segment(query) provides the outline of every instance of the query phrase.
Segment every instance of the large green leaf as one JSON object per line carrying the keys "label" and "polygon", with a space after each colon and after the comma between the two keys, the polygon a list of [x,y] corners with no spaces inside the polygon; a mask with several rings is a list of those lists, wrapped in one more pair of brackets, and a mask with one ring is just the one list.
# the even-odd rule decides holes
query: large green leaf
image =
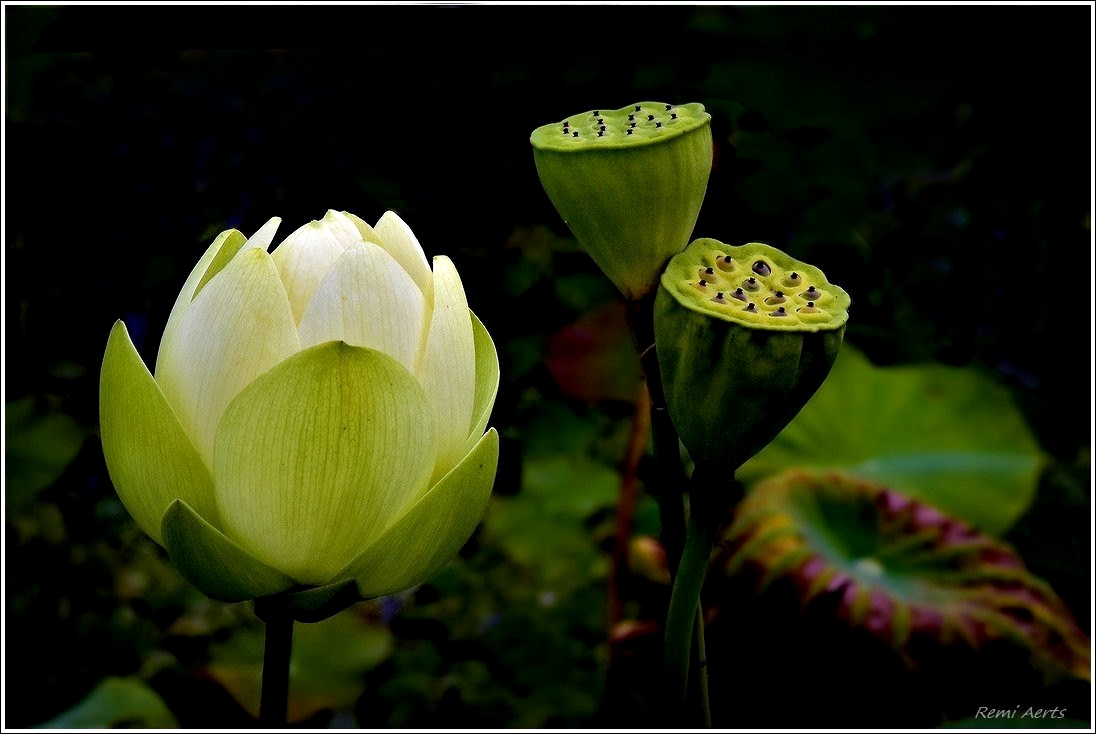
{"label": "large green leaf", "polygon": [[109,677],[100,682],[84,700],[56,717],[42,724],[38,728],[62,729],[85,728],[103,729],[118,728],[160,729],[177,727],[178,723],[158,693],[140,680],[133,678]]}
{"label": "large green leaf", "polygon": [[738,478],[749,484],[789,467],[836,468],[852,475],[886,484],[991,534],[1002,534],[1023,514],[1032,502],[1042,464],[1042,452],[1007,390],[986,373],[974,367],[957,368],[936,364],[879,368],[871,364],[866,357],[846,344],[826,381],[804,409],[776,439],[741,468]]}

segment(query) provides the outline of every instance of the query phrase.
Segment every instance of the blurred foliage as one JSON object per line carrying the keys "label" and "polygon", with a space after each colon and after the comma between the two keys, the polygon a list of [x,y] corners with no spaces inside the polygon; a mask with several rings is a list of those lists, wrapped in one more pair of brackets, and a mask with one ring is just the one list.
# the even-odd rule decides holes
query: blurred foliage
{"label": "blurred foliage", "polygon": [[839,469],[852,475],[880,482],[992,534],[1002,534],[1031,506],[1043,460],[1036,441],[1005,390],[993,378],[974,366],[960,368],[935,364],[876,368],[851,345],[842,351],[829,377],[805,408],[775,440],[742,467],[738,475],[746,484],[763,479],[791,466]]}
{"label": "blurred foliage", "polygon": [[130,728],[153,729],[174,728],[178,726],[176,719],[156,692],[138,679],[112,677],[104,680],[78,705],[49,721],[41,724],[41,728],[59,728],[64,729],[87,728]]}
{"label": "blurred foliage", "polygon": [[[658,691],[658,620],[668,593],[658,574],[609,562],[637,365],[627,366],[627,334],[612,287],[578,248],[539,186],[527,137],[535,127],[572,111],[648,99],[703,102],[712,113],[717,158],[696,233],[729,242],[763,240],[818,266],[853,295],[848,341],[877,366],[935,365],[980,372],[934,446],[990,434],[1023,418],[1038,446],[1017,439],[1018,456],[1044,455],[1033,502],[1024,490],[986,516],[1005,534],[1032,573],[1048,581],[1091,635],[1091,332],[1083,320],[1091,274],[1090,10],[1082,7],[378,6],[5,6],[5,727],[168,724],[164,709],[183,728],[250,727],[258,623],[249,606],[213,604],[187,585],[131,521],[113,493],[97,439],[98,370],[111,323],[123,317],[149,365],[177,288],[216,232],[231,225],[249,233],[275,214],[293,228],[336,207],[375,221],[386,207],[399,210],[430,255],[449,254],[461,271],[471,304],[499,345],[503,382],[492,421],[505,440],[495,495],[482,529],[440,577],[407,594],[361,604],[342,617],[299,628],[295,664],[299,725],[426,728],[648,726],[644,706]],[[935,677],[914,676],[857,632],[773,601],[749,606],[710,634],[715,721],[722,726],[928,726],[974,716],[978,706],[1064,708],[1070,721],[1090,720],[1088,684],[1075,682],[1048,689],[1037,676],[993,669],[992,660]],[[915,418],[833,408],[842,463],[864,462],[915,434],[928,406],[910,386],[887,403]],[[633,536],[658,534],[648,465],[642,461]],[[614,573],[623,618],[610,629],[608,581]]]}

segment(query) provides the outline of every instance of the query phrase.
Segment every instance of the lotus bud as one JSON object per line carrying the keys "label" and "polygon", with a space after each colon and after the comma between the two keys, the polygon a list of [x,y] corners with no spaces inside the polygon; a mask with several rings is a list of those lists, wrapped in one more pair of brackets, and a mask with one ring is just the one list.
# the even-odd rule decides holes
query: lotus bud
{"label": "lotus bud", "polygon": [[676,105],[643,101],[617,110],[594,110],[537,128],[530,137],[539,178],[551,201],[580,244],[628,300],[637,300],[654,292],[666,261],[687,245],[704,199],[712,163],[713,147],[709,115],[699,103]]}
{"label": "lotus bud", "polygon": [[776,437],[806,403],[826,378],[842,344],[850,298],[844,290],[830,283],[819,269],[801,262],[768,245],[755,242],[733,247],[713,239],[701,238],[672,258],[665,270],[655,302],[655,341],[669,415],[693,461],[718,462],[731,473]]}
{"label": "lotus bud", "polygon": [[153,375],[143,363],[120,320],[109,337],[100,382],[101,437],[108,470],[120,498],[140,527],[166,550],[185,578],[213,598],[231,602],[289,593],[298,620],[326,615],[354,600],[395,593],[425,581],[454,556],[482,518],[491,490],[498,457],[498,434],[487,426],[499,382],[498,357],[488,332],[469,309],[461,279],[448,257],[434,257],[432,269],[410,227],[389,211],[373,227],[350,213],[331,211],[321,220],[302,226],[268,254],[279,220],[272,219],[249,239],[233,229],[218,236],[187,279],[166,324]]}

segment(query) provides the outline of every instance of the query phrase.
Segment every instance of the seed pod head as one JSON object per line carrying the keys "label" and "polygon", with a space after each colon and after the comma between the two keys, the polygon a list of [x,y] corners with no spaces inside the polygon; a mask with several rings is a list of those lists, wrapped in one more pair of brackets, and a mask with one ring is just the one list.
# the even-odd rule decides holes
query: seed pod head
{"label": "seed pod head", "polygon": [[[761,242],[732,247],[711,238],[700,238],[671,259],[664,272],[655,303],[655,339],[668,411],[680,438],[695,461],[719,462],[732,472],[771,441],[803,407],[828,374],[842,343],[850,297],[843,289],[829,283],[821,271]],[[713,298],[722,291],[724,298]]]}
{"label": "seed pod head", "polygon": [[531,134],[535,162],[543,188],[576,238],[627,299],[639,299],[653,292],[666,261],[685,247],[697,219],[706,190],[712,162],[713,148],[709,115],[699,103],[676,105],[643,101],[617,110],[593,110],[539,127]]}

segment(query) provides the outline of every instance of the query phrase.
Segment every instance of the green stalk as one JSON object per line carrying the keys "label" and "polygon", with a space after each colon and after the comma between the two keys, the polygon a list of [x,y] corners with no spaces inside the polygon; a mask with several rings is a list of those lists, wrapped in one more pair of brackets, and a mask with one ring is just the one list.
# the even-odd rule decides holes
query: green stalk
{"label": "green stalk", "polygon": [[294,619],[290,608],[270,597],[255,600],[256,615],[266,624],[266,633],[261,684],[259,722],[262,727],[283,728],[287,725],[289,677]]}
{"label": "green stalk", "polygon": [[685,475],[681,460],[678,435],[669,417],[654,340],[653,315],[654,295],[641,300],[628,302],[628,317],[650,400],[650,418],[654,447],[657,494],[660,524],[660,538],[666,553],[671,578],[675,575],[683,547],[685,530],[684,519],[684,487]]}
{"label": "green stalk", "polygon": [[[664,644],[664,682],[667,692],[668,716],[681,717],[685,715],[690,670],[695,645],[698,654],[703,650],[703,629],[700,596],[713,546],[714,534],[709,517],[694,506],[687,521],[683,552],[673,586],[666,622]],[[702,696],[704,700],[702,719],[709,721],[706,696]],[[706,690],[706,680],[698,679],[702,693]],[[678,726],[686,726],[687,722],[679,721]],[[696,655],[698,665],[703,655]]]}
{"label": "green stalk", "polygon": [[704,728],[712,728],[708,686],[708,679],[704,623],[704,614],[702,605],[698,603],[693,638],[694,657],[697,669],[697,681],[698,707],[703,719],[702,724]]}

